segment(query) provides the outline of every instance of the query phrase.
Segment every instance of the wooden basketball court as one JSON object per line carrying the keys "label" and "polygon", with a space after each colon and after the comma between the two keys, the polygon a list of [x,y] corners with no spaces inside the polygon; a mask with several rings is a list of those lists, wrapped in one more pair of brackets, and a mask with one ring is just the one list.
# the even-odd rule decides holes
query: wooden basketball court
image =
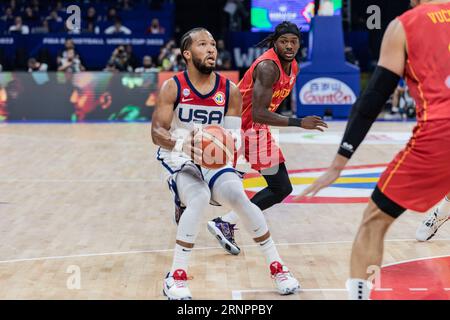
{"label": "wooden basketball court", "polygon": [[[171,265],[176,228],[172,220],[173,209],[172,198],[165,182],[160,179],[161,168],[155,157],[156,148],[151,142],[149,124],[4,124],[0,126],[0,299],[162,299],[162,281]],[[303,290],[293,296],[281,297],[276,293],[263,257],[241,225],[236,239],[243,252],[237,257],[226,254],[206,229],[206,220],[227,212],[226,208],[211,206],[204,218],[205,226],[201,229],[191,261],[189,286],[195,299],[346,299],[344,285],[348,274],[351,245],[362,215],[365,203],[346,203],[346,193],[334,195],[345,203],[285,203],[267,210],[266,217],[273,237],[285,262],[300,281]],[[415,231],[424,216],[408,211],[390,228],[385,248],[384,264],[399,265],[426,258],[450,256],[450,224],[444,225],[432,241],[423,244],[414,240]],[[289,170],[323,168],[329,164],[337,149],[337,144],[320,140],[320,136],[306,136],[312,143],[297,143],[295,134],[306,134],[304,130],[283,129],[281,142]],[[380,132],[376,143],[362,145],[350,165],[386,164],[403,145],[385,132],[397,132],[399,137],[410,131],[414,123],[376,123],[370,132]],[[408,272],[437,279],[429,288],[402,288],[423,298],[437,297],[450,299],[450,284],[444,276],[450,274],[450,260],[445,260],[438,269],[426,264],[411,264]],[[345,122],[332,122],[327,134],[341,135]],[[402,298],[394,289],[391,298]],[[437,259],[425,259],[431,263]]]}

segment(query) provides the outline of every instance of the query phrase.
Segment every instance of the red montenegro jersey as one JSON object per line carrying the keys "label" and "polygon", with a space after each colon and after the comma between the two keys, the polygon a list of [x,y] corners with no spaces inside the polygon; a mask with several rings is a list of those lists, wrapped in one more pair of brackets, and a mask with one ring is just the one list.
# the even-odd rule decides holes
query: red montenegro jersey
{"label": "red montenegro jersey", "polygon": [[422,4],[406,12],[398,18],[403,25],[406,35],[408,54],[407,62],[405,68],[405,76],[410,92],[416,103],[417,116],[417,120],[421,121],[445,119],[450,119],[450,2],[438,4]]}
{"label": "red montenegro jersey", "polygon": [[[287,75],[284,70],[278,57],[273,48],[271,48],[255,60],[251,66],[246,72],[243,78],[239,83],[238,86],[243,98],[242,117],[242,128],[244,131],[253,127],[252,110],[252,99],[254,82],[253,79],[253,71],[260,62],[266,60],[271,60],[276,63],[280,71],[280,76],[277,82],[273,86],[273,94],[271,103],[268,110],[272,112],[275,112],[281,103],[290,93],[295,83],[298,70],[298,64],[294,59],[291,64],[291,71],[290,75]],[[266,125],[261,124],[260,127],[265,127]]]}

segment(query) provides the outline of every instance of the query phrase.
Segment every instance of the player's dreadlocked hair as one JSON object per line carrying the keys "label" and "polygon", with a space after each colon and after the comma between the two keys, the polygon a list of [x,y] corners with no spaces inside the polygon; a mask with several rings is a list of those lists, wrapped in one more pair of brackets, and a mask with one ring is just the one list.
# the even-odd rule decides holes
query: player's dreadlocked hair
{"label": "player's dreadlocked hair", "polygon": [[196,27],[186,32],[182,37],[180,46],[181,54],[186,63],[187,63],[187,61],[183,54],[184,51],[189,49],[190,45],[191,47],[192,41],[191,34],[201,31],[206,31],[210,32],[208,30],[202,27]]}
{"label": "player's dreadlocked hair", "polygon": [[268,48],[273,48],[275,42],[280,36],[284,34],[291,33],[295,35],[300,39],[300,30],[297,26],[297,25],[291,22],[287,21],[283,21],[283,22],[277,25],[274,32],[272,33],[256,45],[258,47],[264,47],[268,45],[270,47]]}

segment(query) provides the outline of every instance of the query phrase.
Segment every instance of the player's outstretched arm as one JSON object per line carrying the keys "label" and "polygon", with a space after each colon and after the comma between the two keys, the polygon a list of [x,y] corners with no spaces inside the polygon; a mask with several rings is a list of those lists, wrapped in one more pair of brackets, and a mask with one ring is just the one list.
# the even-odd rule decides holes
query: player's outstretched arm
{"label": "player's outstretched arm", "polygon": [[195,132],[192,132],[191,135],[185,138],[173,138],[169,131],[172,122],[174,105],[176,102],[178,91],[175,81],[173,79],[169,79],[163,84],[159,93],[157,103],[152,118],[151,134],[153,143],[162,147],[168,150],[171,150],[175,152],[183,152],[191,156],[192,159],[199,157],[201,158],[201,149],[194,147],[194,138]]}
{"label": "player's outstretched arm", "polygon": [[279,70],[276,64],[268,59],[259,63],[254,70],[254,87],[252,99],[252,117],[254,122],[276,126],[294,126],[301,127],[305,129],[315,129],[323,132],[323,128],[327,128],[327,124],[318,116],[309,116],[301,119],[295,118],[291,118],[277,114],[268,110],[272,100],[273,90],[273,86],[279,78]]}
{"label": "player's outstretched arm", "polygon": [[399,20],[395,19],[388,27],[383,38],[378,65],[365,91],[358,99],[353,106],[351,114],[340,146],[337,154],[328,170],[298,196],[293,199],[298,200],[303,197],[309,195],[313,196],[322,189],[328,186],[338,179],[343,169],[366,135],[381,111],[387,100],[397,86],[399,80],[404,71],[406,55],[406,38],[404,30]]}

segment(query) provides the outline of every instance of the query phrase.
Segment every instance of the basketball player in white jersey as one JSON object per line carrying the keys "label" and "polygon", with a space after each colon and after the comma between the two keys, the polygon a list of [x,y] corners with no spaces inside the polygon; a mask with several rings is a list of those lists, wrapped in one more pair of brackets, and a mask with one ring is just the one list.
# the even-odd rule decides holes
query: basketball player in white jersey
{"label": "basketball player in white jersey", "polygon": [[214,124],[220,125],[234,133],[237,143],[240,139],[242,97],[237,87],[227,79],[214,72],[217,56],[216,42],[210,33],[204,28],[196,28],[187,32],[181,39],[181,51],[187,66],[187,71],[178,74],[164,83],[160,91],[156,108],[152,118],[152,139],[155,144],[160,146],[157,157],[165,171],[169,187],[175,196],[176,210],[175,219],[178,225],[172,266],[164,281],[163,293],[170,299],[185,300],[193,298],[187,284],[187,272],[189,260],[201,222],[203,213],[210,202],[226,206],[239,214],[243,219],[246,227],[252,235],[255,242],[259,244],[269,266],[272,277],[280,294],[292,294],[299,288],[299,284],[284,264],[278,253],[269,231],[263,214],[259,208],[250,202],[244,191],[241,180],[231,165],[215,170],[206,169],[197,165],[202,154],[193,142],[198,137],[194,135],[195,126]]}

